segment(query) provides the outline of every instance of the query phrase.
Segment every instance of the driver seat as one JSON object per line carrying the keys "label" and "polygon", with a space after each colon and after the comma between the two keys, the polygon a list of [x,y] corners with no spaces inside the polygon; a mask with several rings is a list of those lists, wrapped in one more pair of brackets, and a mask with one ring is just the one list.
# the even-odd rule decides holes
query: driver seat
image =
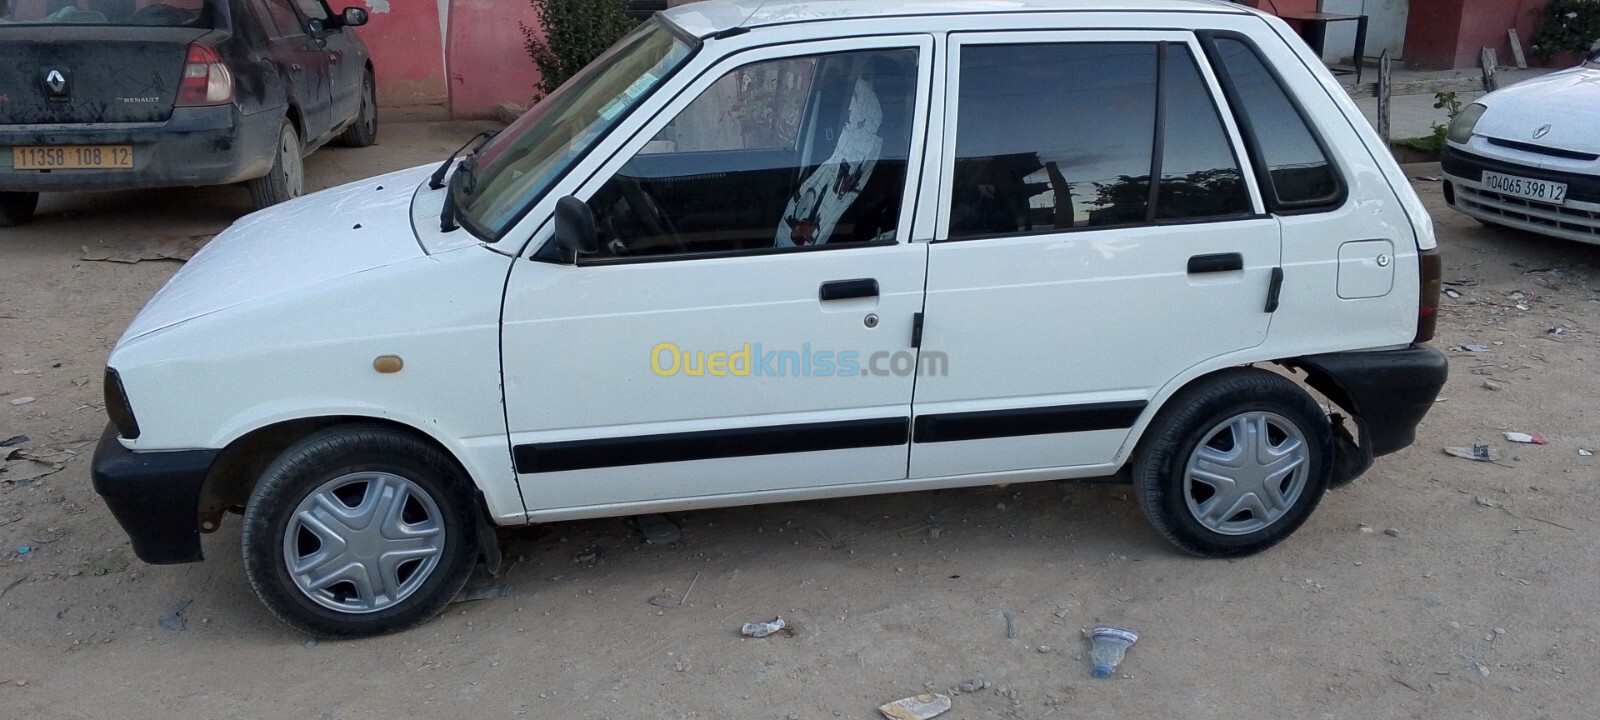
{"label": "driver seat", "polygon": [[830,157],[806,178],[791,197],[776,232],[774,247],[823,245],[828,242],[837,222],[861,193],[883,153],[884,140],[879,132],[885,116],[878,95],[866,78],[857,76],[844,123]]}

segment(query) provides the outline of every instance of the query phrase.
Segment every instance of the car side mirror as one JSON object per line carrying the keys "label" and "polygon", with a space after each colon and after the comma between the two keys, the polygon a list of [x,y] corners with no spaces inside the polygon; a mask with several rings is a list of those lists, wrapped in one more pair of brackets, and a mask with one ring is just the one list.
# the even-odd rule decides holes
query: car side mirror
{"label": "car side mirror", "polygon": [[599,248],[598,237],[594,215],[586,203],[573,196],[566,196],[558,199],[554,213],[554,231],[555,241],[558,247],[580,255],[595,254]]}
{"label": "car side mirror", "polygon": [[320,35],[328,30],[326,23],[321,19],[312,19],[307,22],[307,29],[310,35],[315,36]]}
{"label": "car side mirror", "polygon": [[342,10],[341,14],[342,24],[345,26],[355,27],[367,24],[369,17],[367,10],[357,7],[347,7]]}

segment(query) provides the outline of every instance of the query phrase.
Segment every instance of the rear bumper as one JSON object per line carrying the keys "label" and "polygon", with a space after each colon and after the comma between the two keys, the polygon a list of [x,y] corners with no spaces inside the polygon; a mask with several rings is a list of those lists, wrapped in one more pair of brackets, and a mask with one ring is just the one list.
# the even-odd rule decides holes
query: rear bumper
{"label": "rear bumper", "polygon": [[[1493,223],[1573,241],[1600,244],[1600,177],[1557,170],[1482,156],[1447,146],[1442,159],[1445,199],[1453,208],[1470,216]],[[1484,170],[1566,184],[1568,188],[1565,202],[1559,205],[1529,200],[1496,192],[1481,185]]]}
{"label": "rear bumper", "polygon": [[124,448],[118,440],[115,426],[108,425],[99,442],[92,463],[93,486],[129,537],[136,555],[150,564],[174,564],[200,561],[203,557],[198,522],[198,510],[201,487],[220,450],[198,450],[163,452],[135,452]]}
{"label": "rear bumper", "polygon": [[1359,444],[1347,446],[1342,443],[1333,484],[1348,482],[1366,470],[1374,458],[1396,452],[1414,443],[1417,426],[1434,404],[1448,376],[1448,361],[1442,353],[1430,346],[1414,345],[1400,350],[1334,353],[1297,358],[1288,364],[1308,370],[1307,382],[1353,416],[1360,431]]}
{"label": "rear bumper", "polygon": [[[262,176],[270,169],[283,115],[268,111],[243,116],[233,105],[175,109],[168,121],[157,123],[121,123],[0,126],[0,191],[88,191],[226,184]],[[11,147],[39,145],[132,145],[134,168],[118,170],[14,170]]]}

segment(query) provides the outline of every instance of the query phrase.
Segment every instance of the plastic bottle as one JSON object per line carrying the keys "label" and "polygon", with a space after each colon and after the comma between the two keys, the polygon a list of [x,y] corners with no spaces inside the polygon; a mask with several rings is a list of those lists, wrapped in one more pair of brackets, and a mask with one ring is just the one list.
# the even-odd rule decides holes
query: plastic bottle
{"label": "plastic bottle", "polygon": [[1091,633],[1091,646],[1090,659],[1094,663],[1093,678],[1109,678],[1118,664],[1123,660],[1127,649],[1140,638],[1137,632],[1122,628],[1106,626],[1098,626]]}

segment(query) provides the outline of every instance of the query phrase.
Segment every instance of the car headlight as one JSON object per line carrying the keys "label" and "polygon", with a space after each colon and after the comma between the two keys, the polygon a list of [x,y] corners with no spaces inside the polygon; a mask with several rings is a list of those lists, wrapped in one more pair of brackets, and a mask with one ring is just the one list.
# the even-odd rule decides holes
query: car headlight
{"label": "car headlight", "polygon": [[107,367],[104,380],[104,396],[106,413],[121,437],[131,440],[136,439],[140,436],[140,430],[127,397],[126,392],[119,375],[115,369]]}
{"label": "car headlight", "polygon": [[1474,103],[1469,105],[1456,115],[1450,124],[1447,135],[1449,141],[1461,144],[1467,143],[1473,135],[1474,128],[1487,108],[1483,104]]}

